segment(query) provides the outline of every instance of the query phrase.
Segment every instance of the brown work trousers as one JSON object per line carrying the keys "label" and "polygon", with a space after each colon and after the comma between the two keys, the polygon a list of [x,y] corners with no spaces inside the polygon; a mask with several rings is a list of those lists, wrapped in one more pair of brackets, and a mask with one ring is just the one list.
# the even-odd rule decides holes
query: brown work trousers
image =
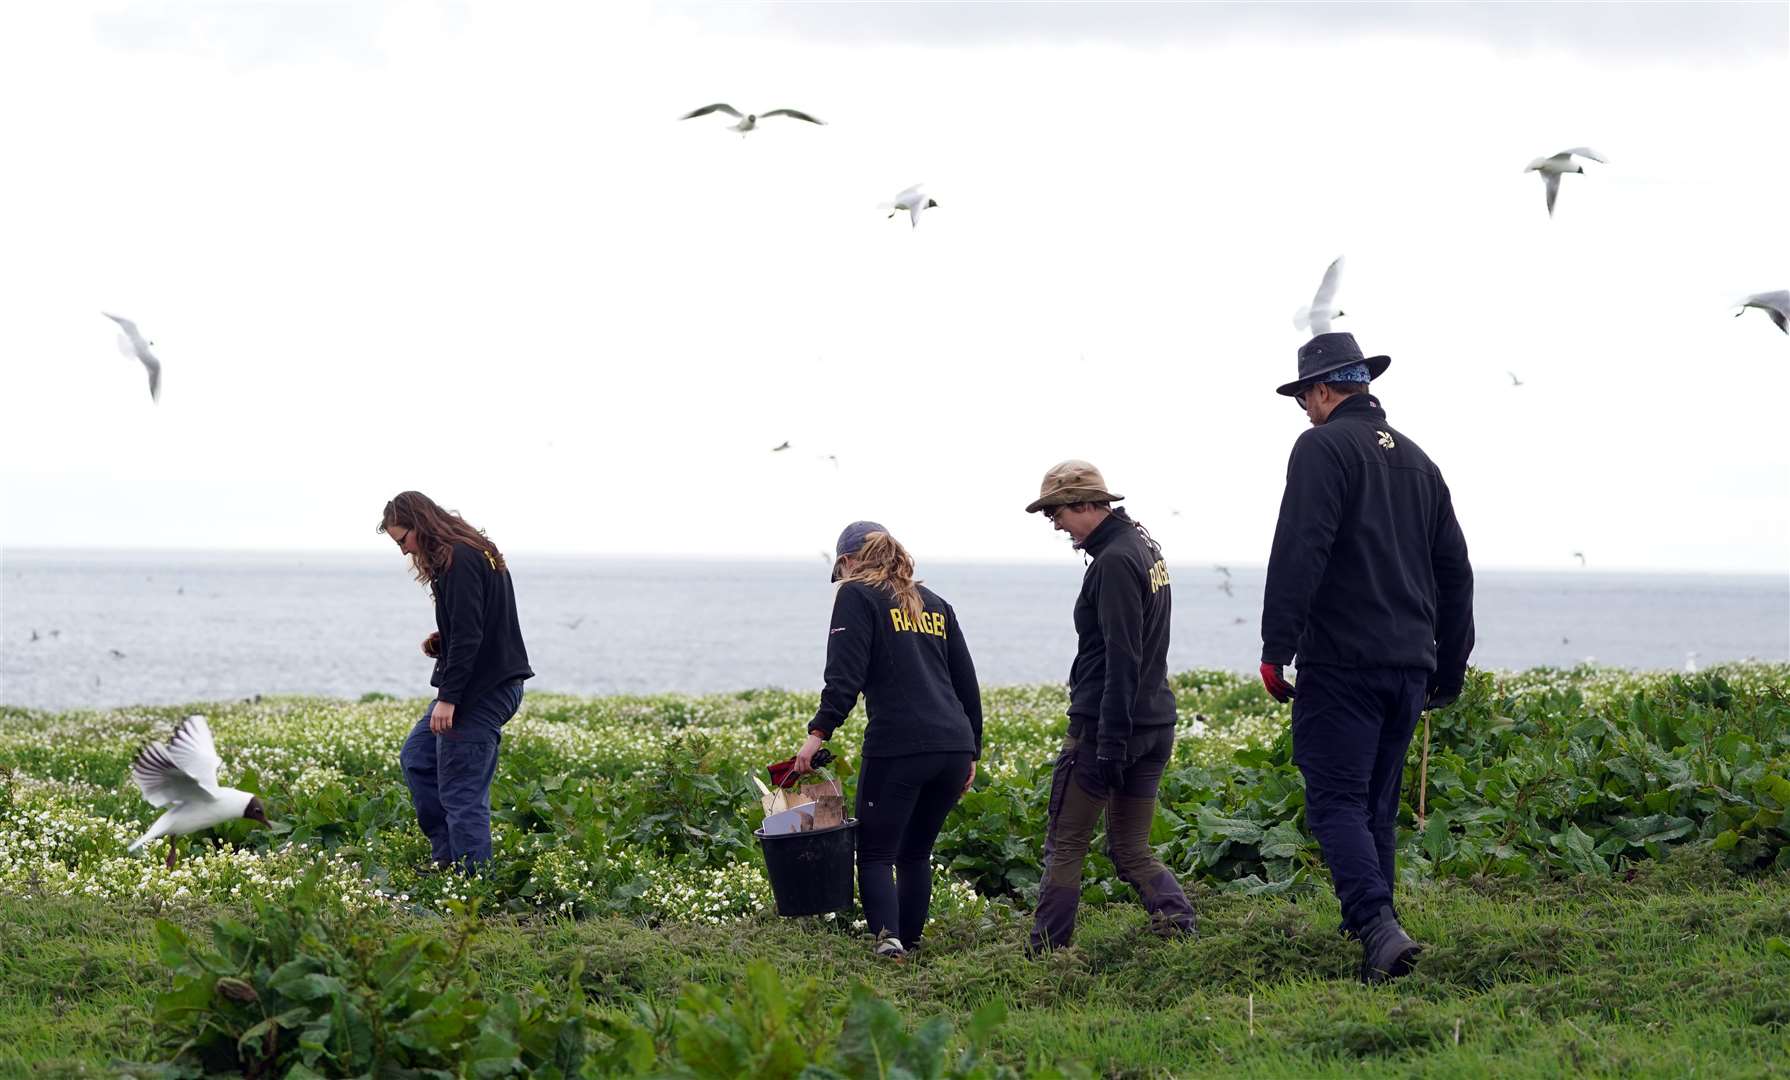
{"label": "brown work trousers", "polygon": [[1054,769],[1044,856],[1045,868],[1030,941],[1033,952],[1070,944],[1080,895],[1083,864],[1101,814],[1107,814],[1107,851],[1122,879],[1137,891],[1157,933],[1168,935],[1195,931],[1195,911],[1172,872],[1156,856],[1149,843],[1158,787],[1173,750],[1174,727],[1165,726],[1138,733],[1129,748],[1133,753],[1119,789],[1111,791],[1097,769],[1094,740],[1067,736]]}

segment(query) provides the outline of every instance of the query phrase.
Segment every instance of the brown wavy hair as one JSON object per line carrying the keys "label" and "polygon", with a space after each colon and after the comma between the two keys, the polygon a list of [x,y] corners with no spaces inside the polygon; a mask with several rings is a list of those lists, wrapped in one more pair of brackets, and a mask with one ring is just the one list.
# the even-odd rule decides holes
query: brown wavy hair
{"label": "brown wavy hair", "polygon": [[890,595],[909,616],[917,622],[924,613],[924,602],[919,589],[920,582],[914,578],[914,562],[910,554],[887,532],[870,532],[860,550],[854,554],[855,565],[841,576],[840,583],[857,582],[872,586]]}
{"label": "brown wavy hair", "polygon": [[485,533],[464,520],[458,512],[447,510],[419,491],[403,491],[386,503],[376,532],[384,535],[391,528],[400,527],[416,533],[420,549],[410,558],[418,582],[432,587],[433,581],[446,573],[453,563],[453,546],[456,542],[468,544],[484,553],[498,572],[507,571],[507,565],[501,552]]}

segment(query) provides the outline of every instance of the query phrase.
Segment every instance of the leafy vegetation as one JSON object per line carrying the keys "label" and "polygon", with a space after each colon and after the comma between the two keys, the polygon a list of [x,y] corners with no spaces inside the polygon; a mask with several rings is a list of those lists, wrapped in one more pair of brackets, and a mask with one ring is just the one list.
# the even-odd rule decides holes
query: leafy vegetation
{"label": "leafy vegetation", "polygon": [[[1283,707],[1237,676],[1201,671],[1175,677],[1182,729],[1151,840],[1199,898],[1202,937],[1177,946],[1138,936],[1129,892],[1101,855],[1089,859],[1081,944],[1044,962],[1022,957],[1023,928],[1037,887],[1048,773],[1061,734],[1061,690],[1019,687],[988,692],[986,760],[941,838],[934,925],[918,958],[896,971],[872,963],[850,920],[776,920],[755,841],[757,793],[746,776],[794,749],[815,699],[783,692],[588,700],[533,694],[509,727],[493,802],[497,857],[479,879],[427,874],[427,847],[414,825],[394,755],[422,702],[272,699],[209,710],[232,784],[260,791],[276,827],[236,823],[188,843],[175,871],[123,849],[154,816],[127,780],[127,762],[144,740],[164,737],[182,710],[48,714],[0,708],[0,951],[0,1046],[0,1071],[55,1060],[77,1073],[114,1057],[147,1062],[138,1075],[443,1075],[1073,1076],[1078,1060],[1107,1075],[1153,1075],[1189,1069],[1327,1073],[1359,1059],[1416,1067],[1456,1053],[1464,1071],[1557,1071],[1561,1053],[1590,1071],[1746,1071],[1784,1047],[1790,975],[1790,666],[1753,664],[1690,676],[1593,671],[1478,674],[1412,749],[1401,816],[1401,907],[1430,946],[1417,976],[1380,997],[1345,984],[1352,963],[1304,815]],[[86,975],[55,983],[60,933],[82,935],[90,924],[111,924],[117,938],[70,962]],[[1273,1052],[1231,1029],[1237,1017],[1279,1040]],[[1635,1023],[1668,1036],[1652,1050],[1632,1036]]]}

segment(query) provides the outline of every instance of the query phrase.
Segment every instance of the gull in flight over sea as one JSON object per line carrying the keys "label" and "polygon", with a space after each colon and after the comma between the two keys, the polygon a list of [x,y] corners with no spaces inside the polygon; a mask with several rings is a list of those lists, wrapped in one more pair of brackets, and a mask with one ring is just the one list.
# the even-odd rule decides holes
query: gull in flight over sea
{"label": "gull in flight over sea", "polygon": [[1756,293],[1739,302],[1737,306],[1741,309],[1735,313],[1736,317],[1744,313],[1745,308],[1752,307],[1765,311],[1781,331],[1790,334],[1790,325],[1786,325],[1790,317],[1790,290],[1776,290],[1778,291]]}
{"label": "gull in flight over sea", "polygon": [[122,330],[116,341],[122,354],[140,361],[147,370],[152,401],[159,401],[159,386],[161,375],[161,363],[150,350],[153,343],[146,340],[132,320],[103,312],[104,316],[114,321]]}
{"label": "gull in flight over sea", "polygon": [[1524,385],[1523,381],[1518,378],[1515,373],[1507,370],[1507,374],[1510,377],[1513,387]]}
{"label": "gull in flight over sea", "polygon": [[679,119],[686,120],[719,111],[736,118],[738,122],[727,129],[740,132],[743,136],[756,128],[760,120],[776,116],[785,116],[815,124],[824,126],[825,122],[798,110],[785,108],[776,109],[760,114],[742,113],[726,103],[715,103],[691,111]]}
{"label": "gull in flight over sea", "polygon": [[1567,173],[1584,173],[1583,166],[1572,160],[1576,156],[1600,163],[1607,163],[1606,159],[1589,148],[1580,147],[1562,151],[1551,156],[1536,159],[1529,164],[1524,171],[1537,171],[1542,174],[1546,190],[1546,203],[1549,216],[1553,216],[1561,175]]}
{"label": "gull in flight over sea", "polygon": [[1586,566],[1586,557],[1582,551],[1575,551],[1571,554],[1579,560],[1581,567]]}
{"label": "gull in flight over sea", "polygon": [[1297,329],[1304,330],[1309,329],[1314,336],[1330,332],[1332,320],[1345,314],[1342,310],[1334,307],[1335,297],[1344,260],[1340,255],[1328,267],[1310,306],[1301,308],[1294,316],[1294,324]]}
{"label": "gull in flight over sea", "polygon": [[892,202],[879,204],[879,209],[888,209],[890,219],[899,211],[909,211],[911,226],[916,226],[924,209],[940,206],[936,200],[922,191],[924,184],[916,184],[899,193]]}
{"label": "gull in flight over sea", "polygon": [[173,839],[243,817],[267,825],[267,816],[256,794],[217,785],[217,771],[221,764],[207,723],[203,715],[193,715],[182,721],[167,744],[144,746],[131,765],[131,775],[151,806],[170,807],[127,850],[134,852],[164,835],[169,839],[167,866],[172,869],[177,854]]}
{"label": "gull in flight over sea", "polygon": [[789,441],[785,440],[779,445],[772,448],[771,453],[779,452],[788,450],[792,446]]}

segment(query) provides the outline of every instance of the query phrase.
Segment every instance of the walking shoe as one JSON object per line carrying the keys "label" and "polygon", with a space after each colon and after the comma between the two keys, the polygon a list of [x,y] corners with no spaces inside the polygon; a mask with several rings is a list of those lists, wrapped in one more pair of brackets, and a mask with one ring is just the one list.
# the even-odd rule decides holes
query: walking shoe
{"label": "walking shoe", "polygon": [[1361,982],[1371,985],[1381,984],[1410,973],[1422,946],[1412,940],[1399,924],[1391,906],[1383,906],[1374,920],[1362,928],[1358,935],[1363,945],[1363,958],[1360,973]]}
{"label": "walking shoe", "polygon": [[890,936],[881,938],[875,945],[875,954],[878,958],[891,960],[899,962],[904,960],[906,956],[906,951],[898,938]]}

